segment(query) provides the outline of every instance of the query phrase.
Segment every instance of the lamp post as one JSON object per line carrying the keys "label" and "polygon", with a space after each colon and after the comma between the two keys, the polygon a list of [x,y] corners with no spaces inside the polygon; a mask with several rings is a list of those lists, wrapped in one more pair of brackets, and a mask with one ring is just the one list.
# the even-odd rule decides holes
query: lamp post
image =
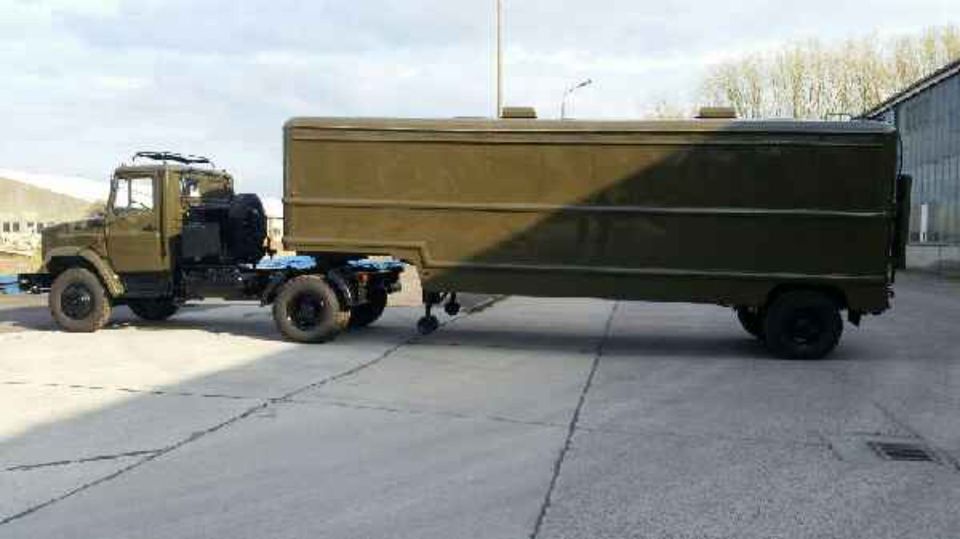
{"label": "lamp post", "polygon": [[496,57],[495,61],[496,65],[496,105],[495,118],[499,119],[502,115],[503,105],[503,57],[502,53],[503,29],[503,9],[502,0],[495,0],[496,14]]}
{"label": "lamp post", "polygon": [[567,88],[563,95],[561,103],[560,112],[560,119],[562,120],[566,118],[566,110],[567,98],[574,92],[579,89],[590,85],[594,82],[589,78]]}

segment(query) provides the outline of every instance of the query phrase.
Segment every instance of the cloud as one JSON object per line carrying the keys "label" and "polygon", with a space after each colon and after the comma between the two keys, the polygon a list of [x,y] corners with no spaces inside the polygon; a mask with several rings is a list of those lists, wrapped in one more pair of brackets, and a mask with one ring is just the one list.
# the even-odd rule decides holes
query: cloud
{"label": "cloud", "polygon": [[[209,155],[236,174],[243,188],[278,196],[281,188],[281,126],[288,117],[301,115],[450,117],[460,115],[489,115],[493,109],[493,0],[284,0],[235,2],[223,0],[45,1],[0,0],[0,74],[0,118],[4,119],[5,135],[0,144],[0,167],[104,178],[117,163],[140,149],[164,149]],[[872,32],[904,32],[960,19],[960,5],[952,1],[879,2],[810,0],[804,3],[734,0],[722,3],[682,0],[652,3],[629,0],[506,0],[506,90],[508,103],[536,106],[545,117],[556,116],[564,87],[589,76],[596,84],[577,92],[569,108],[578,117],[636,117],[663,100],[694,104],[700,75],[707,64],[801,38],[840,39]]]}

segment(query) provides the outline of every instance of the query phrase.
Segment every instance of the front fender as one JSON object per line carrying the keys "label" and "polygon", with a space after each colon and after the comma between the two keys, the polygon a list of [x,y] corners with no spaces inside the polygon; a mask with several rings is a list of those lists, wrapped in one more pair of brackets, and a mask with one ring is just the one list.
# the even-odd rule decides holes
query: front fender
{"label": "front fender", "polygon": [[51,249],[46,255],[44,261],[44,269],[51,274],[57,266],[57,260],[81,259],[94,269],[106,287],[112,297],[118,297],[123,295],[125,291],[123,284],[119,277],[108,262],[91,249],[87,248],[69,247],[64,246]]}

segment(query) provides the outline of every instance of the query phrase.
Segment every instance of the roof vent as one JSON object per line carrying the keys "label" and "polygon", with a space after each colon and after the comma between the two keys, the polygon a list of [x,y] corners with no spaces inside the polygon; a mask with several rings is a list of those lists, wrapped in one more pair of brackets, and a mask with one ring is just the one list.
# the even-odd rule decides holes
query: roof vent
{"label": "roof vent", "polygon": [[699,119],[736,119],[737,115],[735,109],[731,107],[701,107],[696,118]]}
{"label": "roof vent", "polygon": [[501,119],[537,119],[537,113],[535,107],[526,107],[513,106],[509,107],[503,107],[501,114]]}

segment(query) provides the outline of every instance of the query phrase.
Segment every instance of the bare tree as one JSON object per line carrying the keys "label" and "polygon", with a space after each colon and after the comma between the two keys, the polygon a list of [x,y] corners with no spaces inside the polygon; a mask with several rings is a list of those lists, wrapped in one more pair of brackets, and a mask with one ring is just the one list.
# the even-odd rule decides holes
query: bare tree
{"label": "bare tree", "polygon": [[822,119],[837,114],[856,115],[874,106],[885,98],[960,56],[960,30],[954,25],[930,28],[917,35],[884,40],[875,35],[828,45],[815,40],[792,44],[778,51],[762,55],[754,55],[716,65],[707,74],[702,85],[701,96],[707,104],[733,107],[741,117],[751,118],[770,117],[786,117],[808,119]]}
{"label": "bare tree", "polygon": [[690,114],[682,108],[675,105],[665,100],[661,100],[656,103],[652,112],[648,115],[651,119],[662,120],[676,120],[690,117]]}

